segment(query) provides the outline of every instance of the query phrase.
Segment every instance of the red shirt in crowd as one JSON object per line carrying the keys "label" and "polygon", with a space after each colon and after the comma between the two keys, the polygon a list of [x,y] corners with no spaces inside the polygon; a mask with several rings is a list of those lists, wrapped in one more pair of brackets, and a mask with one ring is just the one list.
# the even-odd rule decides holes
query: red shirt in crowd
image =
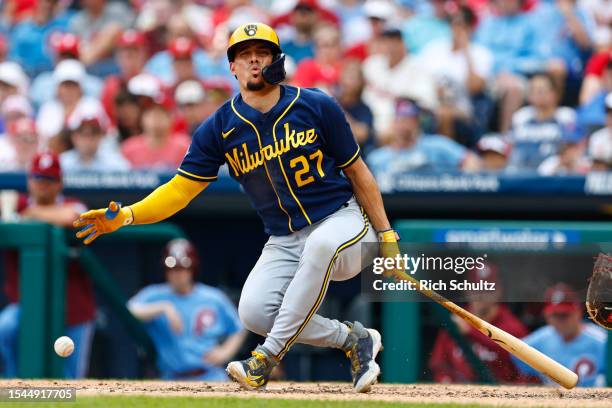
{"label": "red shirt in crowd", "polygon": [[121,146],[121,151],[123,155],[131,164],[133,168],[148,168],[174,170],[179,166],[183,159],[189,146],[191,141],[190,137],[183,133],[176,133],[167,138],[166,142],[160,146],[151,146],[147,138],[143,135],[133,136],[125,140]]}
{"label": "red shirt in crowd", "polygon": [[298,64],[295,74],[293,78],[293,82],[296,86],[305,87],[333,86],[338,83],[343,67],[343,61],[339,61],[331,66],[323,66],[314,59],[305,59]]}
{"label": "red shirt in crowd", "polygon": [[594,54],[589,60],[585,69],[585,76],[589,75],[593,75],[601,78],[606,68],[610,62],[612,58],[612,51],[604,51]]}
{"label": "red shirt in crowd", "polygon": [[[441,329],[436,339],[429,363],[429,367],[432,372],[433,380],[440,383],[463,383],[476,381],[477,377],[472,368],[465,358],[462,351],[445,330]],[[520,376],[513,362],[509,353],[471,326],[466,337],[477,357],[487,365],[496,379],[504,383],[523,383],[527,381]],[[514,316],[506,306],[500,304],[497,315],[490,323],[519,338],[526,336],[529,332],[520,320]]]}
{"label": "red shirt in crowd", "polygon": [[[68,261],[66,285],[66,317],[65,321],[66,325],[77,325],[94,319],[95,313],[95,300],[92,282],[75,258]],[[6,251],[5,262],[5,272],[6,274],[4,286],[5,293],[10,303],[15,303],[19,302],[19,252],[14,250]],[[76,207],[77,211],[81,212],[86,210],[85,205],[78,200],[69,198],[59,197],[58,204]],[[18,210],[21,214],[30,204],[26,195],[20,195],[18,205]]]}

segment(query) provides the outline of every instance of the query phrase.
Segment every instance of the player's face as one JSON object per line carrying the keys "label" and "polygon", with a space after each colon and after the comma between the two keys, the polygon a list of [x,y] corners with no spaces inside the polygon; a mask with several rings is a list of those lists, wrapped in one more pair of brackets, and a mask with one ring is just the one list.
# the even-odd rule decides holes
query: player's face
{"label": "player's face", "polygon": [[560,336],[566,339],[570,339],[576,336],[580,330],[582,315],[580,311],[572,311],[574,312],[552,313],[546,317],[547,323],[553,327],[558,332]]}
{"label": "player's face", "polygon": [[192,273],[190,269],[182,268],[173,268],[167,269],[166,274],[167,280],[169,284],[175,292],[181,293],[185,293],[189,292],[193,284]]}
{"label": "player's face", "polygon": [[231,72],[237,79],[240,85],[241,89],[246,89],[252,91],[258,91],[267,87],[262,75],[262,69],[266,66],[272,63],[273,58],[273,54],[271,49],[263,43],[259,41],[249,41],[236,50],[234,61],[230,63],[230,68]]}
{"label": "player's face", "polygon": [[31,177],[28,180],[28,190],[37,205],[50,205],[55,203],[57,197],[62,189],[62,185],[61,181],[43,178]]}

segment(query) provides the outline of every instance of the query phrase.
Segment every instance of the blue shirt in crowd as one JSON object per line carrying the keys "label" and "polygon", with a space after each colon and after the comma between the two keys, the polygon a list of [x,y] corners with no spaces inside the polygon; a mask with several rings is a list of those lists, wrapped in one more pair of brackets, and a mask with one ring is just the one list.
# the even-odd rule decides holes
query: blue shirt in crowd
{"label": "blue shirt in crowd", "polygon": [[42,26],[37,25],[33,20],[29,19],[17,24],[9,35],[10,40],[9,59],[14,61],[20,64],[28,76],[33,77],[39,73],[45,71],[52,70],[54,66],[54,61],[53,48],[50,42],[51,35],[56,32],[64,32],[68,30],[69,18],[70,14],[62,14],[52,19]]}
{"label": "blue shirt in crowd", "polygon": [[412,171],[458,171],[467,152],[466,148],[452,140],[446,137],[437,135],[426,135],[420,137],[418,141],[411,147],[403,149],[398,149],[388,146],[383,147],[376,149],[370,153],[367,159],[368,166],[375,175],[387,173],[400,173]]}
{"label": "blue shirt in crowd", "polygon": [[212,366],[204,361],[204,356],[226,338],[242,330],[236,308],[233,304],[220,290],[197,282],[189,294],[181,295],[175,292],[167,283],[150,285],[144,288],[129,301],[130,305],[137,304],[146,304],[163,301],[172,303],[181,317],[184,327],[183,332],[179,334],[173,332],[165,315],[159,316],[146,324],[146,328],[154,343],[158,354],[158,366],[163,379],[169,379],[176,378],[179,374],[204,368],[205,372],[200,379],[206,381],[219,381],[228,379],[223,367]]}
{"label": "blue shirt in crowd", "polygon": [[[535,331],[523,339],[526,343],[545,354],[579,375],[578,386],[588,387],[605,385],[607,332],[603,329],[598,327],[591,323],[585,323],[582,332],[573,340],[566,342],[552,326],[545,326]],[[527,365],[514,356],[512,356],[517,368],[525,374],[537,376],[546,384],[554,384],[549,378]]]}
{"label": "blue shirt in crowd", "polygon": [[542,69],[544,61],[537,55],[536,44],[536,33],[530,13],[521,13],[516,15],[506,16],[490,16],[482,21],[475,35],[476,42],[488,48],[492,52],[494,59],[493,72],[496,76],[501,72],[524,74]]}

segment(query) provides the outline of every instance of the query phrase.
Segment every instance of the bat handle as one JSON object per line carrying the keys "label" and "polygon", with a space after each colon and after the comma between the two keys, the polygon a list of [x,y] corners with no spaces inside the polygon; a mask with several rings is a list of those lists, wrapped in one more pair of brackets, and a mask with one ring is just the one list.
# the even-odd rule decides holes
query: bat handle
{"label": "bat handle", "polygon": [[105,218],[109,220],[113,220],[117,215],[118,214],[121,207],[121,203],[119,202],[111,201],[105,213]]}

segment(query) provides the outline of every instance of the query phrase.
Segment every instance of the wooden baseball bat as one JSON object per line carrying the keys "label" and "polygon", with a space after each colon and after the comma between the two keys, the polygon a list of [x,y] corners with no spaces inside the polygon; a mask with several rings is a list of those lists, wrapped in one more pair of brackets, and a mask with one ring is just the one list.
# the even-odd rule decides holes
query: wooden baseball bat
{"label": "wooden baseball bat", "polygon": [[571,389],[576,386],[578,379],[578,375],[560,364],[551,358],[510,334],[499,328],[487,322],[447,299],[433,290],[420,289],[419,281],[402,271],[396,271],[394,275],[396,278],[414,283],[417,289],[422,293],[460,317],[500,346],[536,370],[544,374],[554,381],[567,389]]}

